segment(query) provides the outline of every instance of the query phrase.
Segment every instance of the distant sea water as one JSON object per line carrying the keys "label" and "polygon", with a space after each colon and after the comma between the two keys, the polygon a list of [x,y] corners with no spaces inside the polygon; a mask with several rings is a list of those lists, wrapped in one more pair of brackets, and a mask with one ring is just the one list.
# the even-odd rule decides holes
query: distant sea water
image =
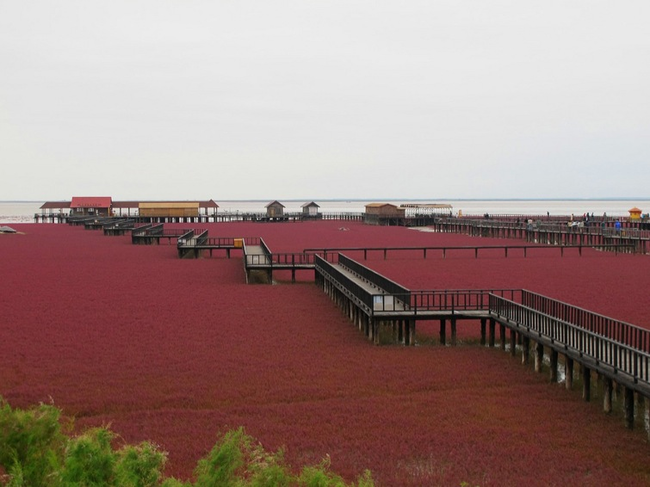
{"label": "distant sea water", "polygon": [[[588,213],[601,216],[605,213],[609,216],[625,217],[629,215],[628,210],[636,206],[646,213],[650,211],[650,199],[554,200],[390,200],[319,200],[315,201],[320,207],[322,213],[353,213],[364,212],[366,204],[376,202],[389,202],[396,205],[404,203],[416,204],[436,203],[453,205],[452,214],[481,215],[487,213],[491,215],[517,214],[534,215],[581,215]],[[44,201],[0,201],[0,223],[34,223],[34,214],[41,213],[40,208]],[[219,206],[219,213],[263,213],[269,201],[237,200],[215,200]],[[285,213],[300,212],[305,200],[286,200],[281,202],[285,205]]]}

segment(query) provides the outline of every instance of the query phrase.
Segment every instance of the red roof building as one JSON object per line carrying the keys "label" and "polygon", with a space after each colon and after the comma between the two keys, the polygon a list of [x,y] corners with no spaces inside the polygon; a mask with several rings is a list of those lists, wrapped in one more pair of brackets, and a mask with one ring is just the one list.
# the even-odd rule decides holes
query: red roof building
{"label": "red roof building", "polygon": [[112,197],[73,197],[70,204],[71,214],[80,215],[109,216],[112,211]]}

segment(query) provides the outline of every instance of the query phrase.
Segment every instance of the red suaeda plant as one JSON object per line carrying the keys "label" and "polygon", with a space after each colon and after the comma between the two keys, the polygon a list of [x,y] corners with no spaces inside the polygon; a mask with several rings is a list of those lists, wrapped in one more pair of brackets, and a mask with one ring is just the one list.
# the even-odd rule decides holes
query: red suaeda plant
{"label": "red suaeda plant", "polygon": [[[222,252],[204,259],[178,259],[174,245],[132,246],[129,237],[108,237],[99,232],[61,225],[15,225],[24,235],[0,235],[2,262],[0,349],[0,394],[15,407],[54,402],[81,427],[108,424],[130,444],[150,439],[169,452],[168,475],[189,477],[196,462],[208,452],[220,431],[243,426],[272,452],[286,445],[287,461],[298,468],[330,456],[333,470],[350,480],[369,468],[378,485],[478,484],[482,485],[611,484],[640,484],[649,482],[648,447],[642,436],[625,430],[619,417],[603,415],[597,404],[589,404],[520,364],[520,358],[481,347],[374,347],[314,284],[310,272],[299,273],[300,284],[246,285],[241,257],[235,251],[229,260]],[[547,249],[505,258],[501,252],[449,252],[445,258],[432,252],[425,261],[419,253],[370,253],[366,262],[358,251],[350,256],[411,289],[478,288],[525,288],[649,328],[646,292],[650,278],[648,257],[583,250],[583,254]],[[509,241],[424,232],[398,227],[374,227],[355,222],[326,221],[272,224],[236,223],[202,225],[214,236],[262,236],[274,252],[299,252],[308,247],[503,245]],[[417,327],[435,334],[437,324],[418,323]]]}

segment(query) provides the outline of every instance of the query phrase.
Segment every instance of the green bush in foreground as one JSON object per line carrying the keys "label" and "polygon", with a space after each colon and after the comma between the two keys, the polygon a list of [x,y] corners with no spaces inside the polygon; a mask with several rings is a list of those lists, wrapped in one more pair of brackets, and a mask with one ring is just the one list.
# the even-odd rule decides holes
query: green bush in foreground
{"label": "green bush in foreground", "polygon": [[78,436],[70,437],[62,431],[60,409],[42,404],[27,410],[13,409],[0,396],[0,485],[10,487],[42,486],[47,487],[72,486],[85,487],[96,486],[141,487],[157,486],[168,487],[206,487],[231,486],[235,487],[290,486],[320,487],[356,485],[360,487],[375,486],[370,473],[366,471],[356,484],[346,484],[343,479],[329,470],[329,459],[325,459],[317,466],[306,467],[297,475],[293,475],[284,460],[282,450],[270,454],[253,438],[245,433],[243,428],[229,431],[218,441],[207,456],[199,461],[195,471],[196,482],[182,482],[173,478],[164,478],[163,471],[168,456],[155,445],[146,441],[135,446],[127,445],[115,451],[112,445],[115,435],[107,428],[92,428]]}

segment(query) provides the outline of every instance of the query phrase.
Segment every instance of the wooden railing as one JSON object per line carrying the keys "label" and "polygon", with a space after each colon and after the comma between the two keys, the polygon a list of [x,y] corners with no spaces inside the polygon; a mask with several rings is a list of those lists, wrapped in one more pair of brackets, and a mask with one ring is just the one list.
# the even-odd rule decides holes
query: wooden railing
{"label": "wooden railing", "polygon": [[650,330],[598,314],[527,290],[522,290],[522,297],[521,301],[523,305],[542,313],[581,327],[588,330],[626,345],[632,346],[650,353]]}
{"label": "wooden railing", "polygon": [[421,252],[425,260],[431,251],[441,252],[442,257],[446,258],[448,251],[472,251],[476,259],[479,255],[479,251],[487,251],[500,250],[504,251],[504,256],[508,257],[512,250],[522,250],[525,258],[531,249],[542,250],[559,249],[563,257],[565,249],[576,249],[581,256],[583,248],[597,248],[606,247],[614,249],[627,249],[635,247],[631,244],[601,244],[595,245],[577,244],[555,245],[531,244],[530,245],[523,244],[519,245],[492,245],[470,246],[407,246],[375,247],[341,247],[319,248],[306,248],[303,252],[317,252],[325,255],[332,252],[363,252],[364,260],[367,260],[369,252],[376,252],[383,253],[384,260],[386,260],[389,252]]}
{"label": "wooden railing", "polygon": [[516,302],[491,294],[489,304],[490,311],[499,319],[508,321],[550,342],[559,345],[566,350],[576,352],[580,357],[585,356],[595,361],[596,365],[610,367],[615,374],[622,373],[628,375],[635,383],[642,381],[646,383],[650,382],[650,353],[635,346],[624,343],[594,331],[587,326],[571,323]]}
{"label": "wooden railing", "polygon": [[[493,294],[515,300],[521,300],[522,290],[516,289],[491,289],[487,290],[413,290],[406,294],[373,294],[374,310],[383,312],[398,311],[408,311],[416,315],[428,312],[445,312],[454,313],[460,311],[484,311],[487,315],[489,308],[489,296]],[[394,300],[404,302],[403,310],[396,309],[393,304]]]}
{"label": "wooden railing", "polygon": [[373,308],[373,304],[372,295],[364,288],[348,276],[342,271],[319,255],[315,255],[315,267],[316,273],[322,275],[339,289],[354,300],[361,308],[365,313],[370,314]]}
{"label": "wooden railing", "polygon": [[[343,254],[339,254],[339,265],[343,266],[361,278],[390,294],[405,296],[410,295],[410,290],[374,271],[347,257]],[[408,299],[403,300],[407,303],[411,301]]]}

